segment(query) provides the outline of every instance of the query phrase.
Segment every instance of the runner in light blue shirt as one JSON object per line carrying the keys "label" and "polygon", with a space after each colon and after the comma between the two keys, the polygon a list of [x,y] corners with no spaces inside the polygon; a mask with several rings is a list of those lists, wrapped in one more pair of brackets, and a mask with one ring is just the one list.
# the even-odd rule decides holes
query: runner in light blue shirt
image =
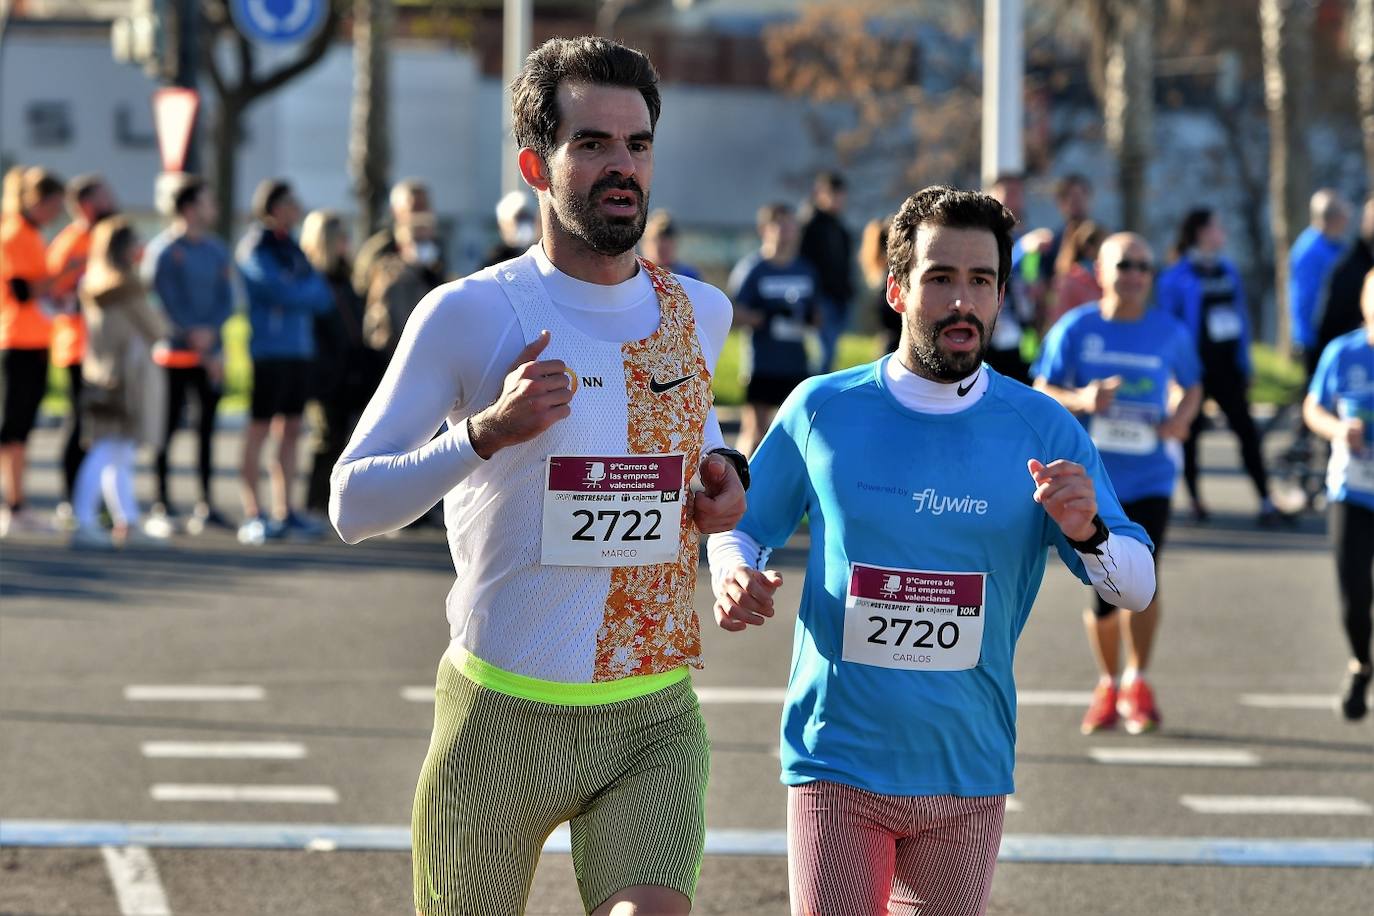
{"label": "runner in light blue shirt", "polygon": [[904,316],[899,352],[867,365],[807,381],[789,397],[753,459],[751,505],[735,531],[713,537],[709,547],[718,622],[725,630],[741,631],[772,616],[778,573],[764,569],[770,550],[785,544],[805,514],[810,543],[782,729],[783,781],[789,785],[789,852],[794,912],[881,912],[919,899],[939,914],[980,914],[990,889],[1006,797],[1013,789],[1016,704],[1012,659],[1053,546],[1070,569],[1125,607],[1146,607],[1155,588],[1148,536],[1122,512],[1096,449],[1081,425],[1053,400],[989,369],[983,361],[1009,273],[1012,215],[988,196],[936,187],[909,197],[891,225],[887,301]]}
{"label": "runner in light blue shirt", "polygon": [[[1095,266],[1103,292],[1102,301],[1086,304],[1064,315],[1049,332],[1034,371],[1035,385],[1078,416],[1095,442],[1127,516],[1145,529],[1154,544],[1154,560],[1158,564],[1169,522],[1170,500],[1182,459],[1182,445],[1202,400],[1201,366],[1188,328],[1163,310],[1148,308],[1154,262],[1148,243],[1135,234],[1121,233],[1104,240]],[[1115,727],[1119,717],[1133,735],[1158,728],[1160,716],[1154,695],[1143,674],[1149,661],[1161,611],[1159,592],[1146,610],[1123,619],[1118,608],[1098,594],[1083,618],[1100,676],[1081,726],[1084,735]],[[1126,647],[1126,667],[1121,671],[1121,643]]]}
{"label": "runner in light blue shirt", "polygon": [[1341,704],[1344,716],[1351,721],[1363,718],[1368,710],[1367,694],[1374,672],[1371,662],[1371,620],[1374,603],[1374,270],[1365,277],[1360,301],[1365,326],[1334,339],[1323,351],[1304,403],[1304,420],[1314,432],[1333,443],[1328,469],[1329,531],[1335,555],[1344,629],[1353,654],[1347,669]]}

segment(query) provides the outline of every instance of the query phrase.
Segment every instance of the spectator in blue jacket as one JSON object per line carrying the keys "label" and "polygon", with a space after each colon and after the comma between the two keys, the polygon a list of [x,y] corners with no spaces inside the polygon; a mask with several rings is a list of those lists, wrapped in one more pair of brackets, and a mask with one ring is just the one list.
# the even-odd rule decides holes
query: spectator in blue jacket
{"label": "spectator in blue jacket", "polygon": [[1333,267],[1345,249],[1345,235],[1349,221],[1349,207],[1337,191],[1327,188],[1313,193],[1310,203],[1310,225],[1303,230],[1294,242],[1289,252],[1288,305],[1293,346],[1303,362],[1309,381],[1322,351],[1317,344],[1319,316],[1318,305],[1324,285]]}
{"label": "spectator in blue jacket", "polygon": [[[241,471],[241,490],[246,518],[238,533],[239,542],[255,546],[282,536],[319,537],[322,526],[292,510],[290,487],[297,467],[296,451],[315,352],[314,325],[316,316],[334,308],[333,295],[325,279],[315,270],[291,234],[302,218],[302,208],[286,180],[268,178],[258,185],[253,197],[253,213],[258,222],[239,243],[236,259],[248,299],[253,367],[251,418],[246,436]],[[279,441],[275,457],[269,468],[272,487],[272,516],[263,512],[258,496],[260,452],[270,430]]]}
{"label": "spectator in blue jacket", "polygon": [[154,352],[155,360],[166,369],[168,398],[166,425],[156,456],[158,499],[153,516],[171,522],[177,517],[168,486],[170,445],[191,395],[197,403],[198,461],[200,500],[187,526],[194,531],[209,525],[225,527],[228,523],[211,502],[212,448],[217,408],[223,390],[224,370],[221,329],[233,311],[233,263],[225,244],[211,233],[218,214],[214,196],[205,180],[192,176],[172,193],[173,221],[167,229],[154,238],[143,255],[144,283],[154,289],[173,328],[167,346]]}
{"label": "spectator in blue jacket", "polygon": [[[1193,336],[1202,367],[1204,396],[1213,400],[1240,441],[1243,464],[1261,502],[1259,522],[1267,526],[1286,519],[1276,508],[1270,498],[1268,478],[1260,446],[1260,436],[1251,415],[1248,390],[1252,368],[1250,358],[1251,329],[1242,281],[1233,263],[1222,254],[1227,240],[1224,226],[1210,207],[1191,210],[1181,224],[1175,248],[1178,260],[1160,276],[1156,285],[1156,304],[1183,322]],[[1197,439],[1205,424],[1200,411],[1184,444],[1184,478],[1191,498],[1195,520],[1205,521],[1210,517],[1200,495]]]}

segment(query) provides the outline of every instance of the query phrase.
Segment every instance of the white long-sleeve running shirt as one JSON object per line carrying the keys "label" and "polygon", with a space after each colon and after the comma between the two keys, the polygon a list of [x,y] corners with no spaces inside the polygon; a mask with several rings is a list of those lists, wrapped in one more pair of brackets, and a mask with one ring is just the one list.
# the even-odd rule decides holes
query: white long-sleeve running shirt
{"label": "white long-sleeve running shirt", "polygon": [[[393,359],[333,472],[329,517],[343,540],[350,543],[402,528],[425,513],[484,462],[468,441],[466,418],[495,401],[516,357],[526,344],[511,303],[500,287],[493,267],[435,289],[420,304],[407,323]],[[543,285],[555,308],[570,325],[590,337],[613,343],[648,337],[659,325],[659,304],[655,290],[644,269],[623,283],[607,286],[580,281],[554,268],[539,243],[530,248]],[[692,302],[702,355],[713,370],[731,325],[731,305],[723,293],[706,283],[677,277]],[[725,444],[713,409],[704,430],[704,453]],[[435,432],[446,419],[450,427],[436,437]],[[579,402],[572,403],[575,419]]]}

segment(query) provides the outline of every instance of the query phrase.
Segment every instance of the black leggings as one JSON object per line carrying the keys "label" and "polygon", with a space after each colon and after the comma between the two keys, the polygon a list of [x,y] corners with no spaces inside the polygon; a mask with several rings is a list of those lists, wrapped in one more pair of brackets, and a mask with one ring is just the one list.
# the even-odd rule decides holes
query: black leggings
{"label": "black leggings", "polygon": [[201,367],[185,368],[168,368],[167,373],[169,399],[166,430],[156,458],[156,470],[159,501],[170,510],[171,506],[168,489],[169,456],[171,439],[180,426],[190,390],[195,392],[198,406],[198,467],[202,501],[210,503],[212,467],[212,448],[217,406],[221,395],[219,388],[212,383],[206,370]]}
{"label": "black leggings", "polygon": [[82,440],[83,431],[82,420],[82,397],[84,386],[81,364],[67,367],[68,379],[68,393],[70,408],[65,423],[66,440],[62,456],[62,462],[66,500],[69,504],[73,498],[77,476],[86,453]]}
{"label": "black leggings", "polygon": [[1329,505],[1329,531],[1335,555],[1338,585],[1342,604],[1342,622],[1351,647],[1352,656],[1367,669],[1371,664],[1371,607],[1374,603],[1374,511],[1348,502],[1338,501]]}
{"label": "black leggings", "polygon": [[[1204,397],[1214,400],[1226,418],[1229,427],[1239,439],[1243,464],[1260,498],[1267,499],[1269,494],[1268,479],[1261,451],[1260,437],[1250,413],[1246,378],[1237,368],[1208,367],[1203,379]],[[1200,410],[1183,445],[1185,482],[1194,506],[1200,506],[1198,450],[1198,438],[1205,422]]]}

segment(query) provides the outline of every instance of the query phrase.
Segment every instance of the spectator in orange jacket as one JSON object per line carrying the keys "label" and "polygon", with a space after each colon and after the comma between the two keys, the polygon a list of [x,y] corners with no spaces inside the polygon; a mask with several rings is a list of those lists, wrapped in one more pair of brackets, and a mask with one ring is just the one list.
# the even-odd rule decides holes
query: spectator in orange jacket
{"label": "spectator in orange jacket", "polygon": [[39,407],[47,386],[48,356],[51,334],[48,300],[54,284],[48,271],[42,229],[62,214],[64,185],[58,178],[40,167],[15,167],[5,176],[0,218],[0,373],[3,377],[3,414],[0,420],[0,487],[5,502],[0,508],[0,538],[17,531],[42,530],[45,526],[25,509],[24,479],[27,441],[35,423]]}

